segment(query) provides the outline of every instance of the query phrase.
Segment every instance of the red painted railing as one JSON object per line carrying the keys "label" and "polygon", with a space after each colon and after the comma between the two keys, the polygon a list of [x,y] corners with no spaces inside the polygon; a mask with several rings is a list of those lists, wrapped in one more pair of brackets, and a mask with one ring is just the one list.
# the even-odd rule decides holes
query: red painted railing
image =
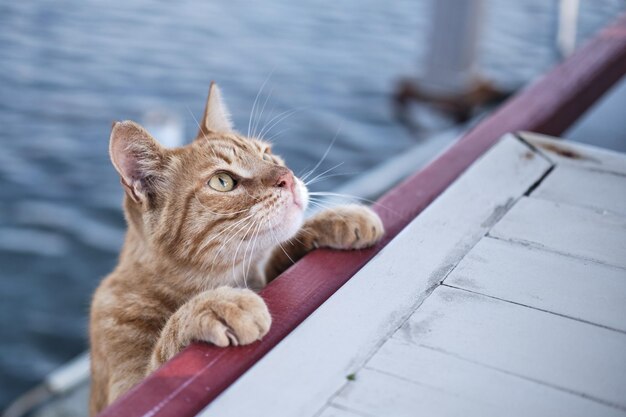
{"label": "red painted railing", "polygon": [[206,344],[193,344],[174,358],[102,413],[102,417],[151,416],[170,416],[183,417],[195,415],[277,344],[346,282],[505,133],[523,130],[559,135],[570,126],[600,97],[626,73],[626,14],[604,30],[565,61],[511,99],[425,168],[412,176],[383,196],[376,207],[386,227],[386,236],[380,244],[369,250],[344,252],[325,250],[317,250],[309,254],[284,273],[261,292],[273,317],[273,327],[262,341],[247,346],[222,349]]}

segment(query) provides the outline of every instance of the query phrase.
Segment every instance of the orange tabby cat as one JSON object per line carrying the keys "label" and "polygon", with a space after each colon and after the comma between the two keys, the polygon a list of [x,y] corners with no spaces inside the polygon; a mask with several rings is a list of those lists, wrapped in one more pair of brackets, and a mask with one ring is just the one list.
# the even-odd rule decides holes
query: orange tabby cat
{"label": "orange tabby cat", "polygon": [[317,247],[344,249],[362,248],[376,243],[384,233],[382,223],[374,212],[364,206],[350,205],[320,212],[306,221],[303,216],[309,199],[306,188],[263,141],[245,137],[234,131],[217,85],[212,84],[200,130],[194,142],[182,148],[164,149],[140,126],[130,121],[114,123],[110,140],[110,155],[126,193],[124,206],[128,229],[117,267],[100,285],[93,298],[90,321],[91,367],[92,380],[89,412],[93,416],[193,341],[204,341],[220,346],[249,344],[263,337],[271,325],[271,316],[263,300],[249,288],[259,289],[307,252]]}

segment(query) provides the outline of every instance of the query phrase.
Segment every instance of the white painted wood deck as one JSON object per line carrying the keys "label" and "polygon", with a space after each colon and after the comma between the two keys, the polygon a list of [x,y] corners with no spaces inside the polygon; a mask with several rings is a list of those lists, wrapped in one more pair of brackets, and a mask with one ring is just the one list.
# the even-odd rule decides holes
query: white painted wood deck
{"label": "white painted wood deck", "polygon": [[403,231],[386,248],[281,343],[200,414],[204,416],[309,416],[332,417],[377,416],[626,416],[626,156],[531,134],[507,135]]}

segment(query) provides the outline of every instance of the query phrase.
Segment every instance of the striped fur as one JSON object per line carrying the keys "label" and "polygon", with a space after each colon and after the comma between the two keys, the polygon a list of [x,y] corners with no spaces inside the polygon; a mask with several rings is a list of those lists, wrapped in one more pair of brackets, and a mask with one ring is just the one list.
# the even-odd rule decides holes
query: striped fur
{"label": "striped fur", "polygon": [[[139,125],[128,121],[114,124],[111,136],[111,157],[126,192],[124,208],[128,229],[117,267],[101,283],[93,296],[90,319],[90,337],[92,365],[90,412],[93,416],[193,341],[203,341],[222,346],[252,343],[266,335],[271,323],[271,316],[264,302],[255,292],[308,251],[321,246],[343,249],[365,248],[380,239],[384,230],[379,218],[367,207],[352,205],[324,211],[304,222],[303,214],[308,200],[306,188],[262,140],[244,137],[231,130],[227,115],[216,86],[212,87],[198,137],[188,146],[172,149],[164,149]],[[215,191],[206,184],[216,172],[229,172],[237,181],[237,186],[230,192]]]}

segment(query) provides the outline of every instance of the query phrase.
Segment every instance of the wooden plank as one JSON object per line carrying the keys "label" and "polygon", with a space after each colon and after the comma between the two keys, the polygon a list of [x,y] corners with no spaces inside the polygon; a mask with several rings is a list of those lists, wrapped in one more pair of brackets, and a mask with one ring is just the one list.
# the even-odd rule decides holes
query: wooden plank
{"label": "wooden plank", "polygon": [[586,168],[599,171],[626,175],[626,157],[624,154],[584,144],[572,142],[565,142],[561,139],[540,134],[528,132],[519,132],[518,136],[524,140],[537,148],[551,160],[557,164],[562,165],[573,165],[579,168]]}
{"label": "wooden plank", "polygon": [[626,332],[626,273],[624,269],[612,267],[559,254],[494,239],[484,238],[476,245],[445,280],[446,284],[578,319]]}
{"label": "wooden plank", "polygon": [[[432,416],[442,417],[472,415],[465,413],[472,408],[472,400],[465,397],[455,397],[446,392],[427,386],[404,380],[369,369],[363,369],[358,373],[356,381],[348,383],[332,401],[332,405],[345,407],[368,416],[382,417],[386,416],[401,417]],[[482,409],[487,411],[482,415],[500,416],[503,409],[486,404]]]}
{"label": "wooden plank", "polygon": [[[326,403],[327,399],[346,382],[346,377],[363,363],[384,338],[391,334],[414,308],[506,210],[512,202],[520,196],[551,167],[543,157],[529,157],[530,148],[512,136],[508,136],[491,150],[414,221],[376,257],[283,341],[202,412],[202,416],[240,416],[244,415],[301,416],[311,415]],[[275,392],[281,392],[281,401],[275,401]]]}
{"label": "wooden plank", "polygon": [[620,216],[607,212],[602,213],[594,210],[570,205],[532,198],[522,198],[494,227],[489,233],[491,236],[506,240],[521,242],[552,250],[573,256],[621,267],[626,269],[626,217]]}
{"label": "wooden plank", "polygon": [[432,163],[394,188],[379,200],[378,209],[386,228],[386,236],[376,247],[366,251],[347,253],[319,250],[312,252],[263,290],[261,294],[271,308],[274,318],[271,332],[261,341],[247,347],[222,350],[203,344],[194,344],[103,412],[103,416],[143,416],[146,412],[153,416],[191,416],[199,411],[276,345],[383,248],[394,237],[497,141],[504,134],[512,131],[529,130],[553,134],[560,134],[626,73],[626,15],[623,15],[541,79],[509,101],[496,112],[481,122]]}
{"label": "wooden plank", "polygon": [[368,415],[360,413],[350,410],[341,409],[334,406],[330,406],[326,408],[318,415],[315,417],[368,417]]}
{"label": "wooden plank", "polygon": [[[586,398],[458,358],[443,352],[418,346],[396,339],[389,339],[367,364],[366,369],[379,372],[360,372],[331,402],[345,408],[366,412],[372,415],[415,415],[415,410],[419,410],[421,415],[461,415],[465,417],[495,415],[514,417],[541,416],[623,416],[624,412]],[[444,413],[441,407],[442,397],[446,405],[453,406],[454,413]]]}
{"label": "wooden plank", "polygon": [[440,351],[465,360],[590,398],[611,406],[626,410],[626,335],[621,333],[518,305],[453,288],[444,285],[436,289],[418,310],[394,336],[402,341]]}
{"label": "wooden plank", "polygon": [[531,195],[535,198],[539,198],[602,210],[608,210],[626,217],[626,175],[621,175],[599,171],[595,171],[566,165],[559,165],[539,186]]}

